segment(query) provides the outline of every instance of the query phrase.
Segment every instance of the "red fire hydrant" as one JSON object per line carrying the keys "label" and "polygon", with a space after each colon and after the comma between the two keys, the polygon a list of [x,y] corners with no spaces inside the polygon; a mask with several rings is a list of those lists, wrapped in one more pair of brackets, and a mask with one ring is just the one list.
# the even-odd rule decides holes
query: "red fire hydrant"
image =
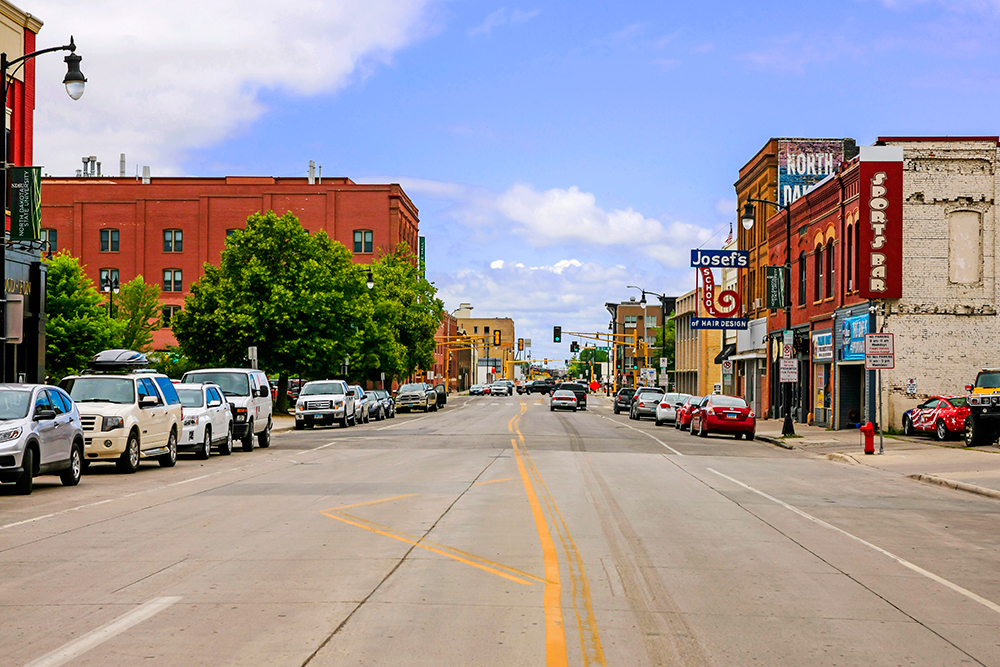
{"label": "red fire hydrant", "polygon": [[862,434],[864,447],[864,453],[867,455],[872,455],[875,453],[874,446],[874,425],[870,421],[859,428]]}

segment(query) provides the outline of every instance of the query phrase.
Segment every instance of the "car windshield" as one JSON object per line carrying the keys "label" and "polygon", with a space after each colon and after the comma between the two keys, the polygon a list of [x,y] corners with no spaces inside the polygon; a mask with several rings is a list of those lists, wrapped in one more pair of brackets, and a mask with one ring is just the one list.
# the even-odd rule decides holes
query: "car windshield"
{"label": "car windshield", "polygon": [[300,396],[318,395],[345,394],[344,386],[338,382],[312,382],[305,385],[300,392]]}
{"label": "car windshield", "polygon": [[183,383],[196,383],[211,382],[221,386],[224,396],[249,396],[249,382],[247,373],[229,372],[195,372],[186,374],[183,378]]}
{"label": "car windshield", "polygon": [[978,375],[975,387],[980,388],[995,389],[1000,388],[1000,371],[992,371],[988,372],[983,372]]}
{"label": "car windshield", "polygon": [[745,408],[748,407],[746,402],[743,398],[727,396],[714,396],[710,399],[713,406],[733,407]]}
{"label": "car windshield", "polygon": [[0,390],[0,420],[4,420],[21,419],[26,417],[30,403],[31,395],[31,391],[15,390]]}
{"label": "car windshield", "polygon": [[420,384],[414,384],[405,384],[400,387],[399,392],[424,392],[424,386]]}
{"label": "car windshield", "polygon": [[665,394],[663,399],[664,401],[672,404],[681,403],[685,401],[689,396],[685,394],[673,393],[668,393],[670,394]]}
{"label": "car windshield", "polygon": [[83,378],[74,378],[65,382],[63,387],[77,403],[97,402],[117,404],[132,404],[134,400],[134,384],[132,379],[108,377],[87,377]]}
{"label": "car windshield", "polygon": [[180,399],[182,407],[194,408],[203,407],[204,403],[202,388],[187,388],[181,387],[177,389],[177,393]]}
{"label": "car windshield", "polygon": [[630,389],[623,389],[619,391],[619,396],[624,397],[630,397],[634,394],[634,390]]}
{"label": "car windshield", "polygon": [[656,401],[660,400],[661,394],[654,392],[640,392],[637,398],[641,401],[645,400]]}
{"label": "car windshield", "polygon": [[960,408],[963,407],[967,407],[967,399],[964,397],[956,397],[947,399],[952,406]]}

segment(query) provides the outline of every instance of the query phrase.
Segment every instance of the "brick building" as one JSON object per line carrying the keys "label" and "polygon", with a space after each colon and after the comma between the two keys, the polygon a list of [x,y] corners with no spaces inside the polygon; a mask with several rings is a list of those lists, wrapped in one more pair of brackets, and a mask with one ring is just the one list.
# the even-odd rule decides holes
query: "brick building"
{"label": "brick building", "polygon": [[[472,385],[472,350],[460,349],[439,342],[435,350],[434,378],[431,383],[435,384],[444,383],[449,391],[466,391]],[[449,313],[444,313],[436,337],[443,341],[454,341],[459,334],[459,320],[453,315]]]}
{"label": "brick building", "polygon": [[[458,321],[459,332],[474,338],[475,348],[471,352],[472,378],[470,384],[485,384],[504,378],[514,380],[513,361],[517,358],[515,325],[511,318],[472,318],[473,305],[463,302],[453,314]],[[496,331],[500,332],[500,347],[493,345]]]}
{"label": "brick building", "polygon": [[[641,368],[648,367],[659,369],[660,348],[655,347],[657,335],[663,324],[664,306],[652,297],[644,308],[632,296],[629,301],[618,303],[609,303],[605,305],[613,316],[613,327],[619,343],[615,348],[612,360],[618,370],[618,386],[634,386],[638,373],[635,367]],[[643,341],[648,348],[648,362],[646,347],[637,350],[634,343],[621,344],[623,335],[633,340],[637,333],[639,341]],[[668,300],[666,307],[668,318],[674,305]]]}
{"label": "brick building", "polygon": [[[53,250],[66,250],[81,260],[89,276],[100,288],[106,277],[117,277],[122,284],[142,275],[147,282],[161,285],[166,326],[173,311],[181,308],[191,283],[201,277],[204,263],[218,264],[228,232],[243,228],[249,215],[271,209],[280,215],[291,211],[310,233],[322,230],[354,252],[354,261],[367,263],[404,241],[415,253],[418,247],[418,210],[398,184],[362,185],[345,178],[229,177],[214,178],[178,177],[139,179],[124,177],[43,178],[42,183],[42,232]],[[154,333],[154,348],[161,349],[176,342],[167,326]]]}
{"label": "brick building", "polygon": [[718,383],[720,392],[722,379],[720,365],[715,361],[722,349],[722,331],[717,329],[691,329],[691,317],[705,316],[699,313],[699,304],[703,298],[703,292],[700,287],[677,298],[676,311],[673,317],[675,321],[676,391],[689,394],[703,396],[714,392]]}

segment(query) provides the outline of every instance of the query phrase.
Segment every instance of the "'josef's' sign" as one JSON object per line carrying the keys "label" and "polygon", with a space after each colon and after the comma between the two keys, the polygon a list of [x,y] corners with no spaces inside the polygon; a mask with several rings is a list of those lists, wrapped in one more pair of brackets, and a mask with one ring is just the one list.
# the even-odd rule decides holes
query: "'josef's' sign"
{"label": "'josef's' sign", "polygon": [[735,250],[728,251],[720,250],[691,249],[691,267],[715,267],[738,268],[747,268],[749,265],[749,251]]}

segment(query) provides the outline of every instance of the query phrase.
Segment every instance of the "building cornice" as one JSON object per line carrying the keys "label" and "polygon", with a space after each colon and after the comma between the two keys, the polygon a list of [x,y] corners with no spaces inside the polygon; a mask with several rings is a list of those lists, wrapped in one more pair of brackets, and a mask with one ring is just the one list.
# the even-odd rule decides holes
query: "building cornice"
{"label": "building cornice", "polygon": [[4,0],[0,0],[0,13],[21,26],[37,34],[41,29],[44,23],[39,19]]}

